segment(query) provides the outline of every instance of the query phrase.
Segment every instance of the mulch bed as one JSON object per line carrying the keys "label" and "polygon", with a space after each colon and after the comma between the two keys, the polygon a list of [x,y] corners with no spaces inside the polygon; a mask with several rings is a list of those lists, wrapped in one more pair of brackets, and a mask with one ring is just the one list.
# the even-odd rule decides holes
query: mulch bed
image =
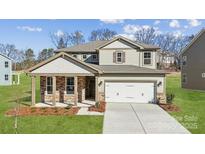
{"label": "mulch bed", "polygon": [[177,105],[173,104],[160,104],[158,105],[166,111],[171,112],[180,112],[180,109]]}
{"label": "mulch bed", "polygon": [[104,101],[100,102],[98,107],[97,107],[94,105],[88,108],[88,111],[90,111],[93,112],[91,111],[96,112],[101,112],[101,113],[105,112],[106,104],[106,102],[102,102]]}
{"label": "mulch bed", "polygon": [[[20,107],[18,114],[20,116],[24,116],[41,115],[76,115],[78,112],[80,108],[78,107],[65,108],[55,107],[41,107],[43,108],[35,107]],[[16,114],[15,110],[13,109],[11,109],[6,112],[7,117],[8,116],[15,116]]]}

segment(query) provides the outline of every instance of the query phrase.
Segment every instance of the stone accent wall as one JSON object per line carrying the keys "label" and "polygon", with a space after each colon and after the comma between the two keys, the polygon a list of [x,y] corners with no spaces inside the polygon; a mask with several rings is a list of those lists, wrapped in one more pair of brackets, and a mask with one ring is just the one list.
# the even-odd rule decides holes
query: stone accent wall
{"label": "stone accent wall", "polygon": [[55,99],[60,102],[64,102],[64,98],[65,84],[65,77],[63,76],[57,76],[56,79],[56,89],[58,92],[59,96],[60,97]]}
{"label": "stone accent wall", "polygon": [[85,100],[85,95],[86,81],[86,77],[84,76],[79,76],[78,79],[78,101],[81,102]]}
{"label": "stone accent wall", "polygon": [[[56,102],[66,102],[73,103],[75,100],[75,95],[73,94],[66,94],[65,89],[65,77],[61,76],[57,76],[56,79]],[[52,99],[53,95],[51,94],[47,94],[46,89],[46,76],[41,76],[40,79],[40,88],[41,98],[41,102],[52,102]],[[86,77],[82,76],[81,76],[79,77],[78,78],[78,101],[81,102],[85,100]]]}
{"label": "stone accent wall", "polygon": [[101,101],[105,101],[105,96],[104,92],[99,92],[98,97],[100,98],[97,100]]}

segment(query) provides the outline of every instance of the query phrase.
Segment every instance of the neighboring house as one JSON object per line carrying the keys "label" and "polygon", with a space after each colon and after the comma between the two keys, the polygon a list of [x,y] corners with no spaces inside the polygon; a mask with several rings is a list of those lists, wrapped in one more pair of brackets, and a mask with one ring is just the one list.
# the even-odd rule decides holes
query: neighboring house
{"label": "neighboring house", "polygon": [[181,84],[183,88],[201,90],[205,90],[205,29],[202,29],[192,40],[182,51],[180,55],[181,59]]}
{"label": "neighboring house", "polygon": [[95,41],[84,44],[57,50],[58,53],[49,59],[27,70],[27,72],[32,78],[32,104],[36,104],[35,95],[35,77],[40,75],[40,84],[41,102],[52,102],[54,106],[57,102],[72,103],[83,102],[86,100],[90,100],[112,102],[120,102],[125,103],[129,102],[138,103],[154,103],[159,97],[163,98],[165,94],[165,74],[163,71],[157,70],[157,64],[156,55],[159,49],[159,47],[154,46],[132,41],[126,38],[120,36],[108,41]]}
{"label": "neighboring house", "polygon": [[0,85],[11,85],[12,83],[12,62],[11,58],[8,57],[0,53]]}
{"label": "neighboring house", "polygon": [[158,52],[158,62],[161,67],[166,69],[171,67],[173,63],[174,65],[175,61],[176,63],[178,62],[177,55],[176,53],[168,51],[162,51]]}

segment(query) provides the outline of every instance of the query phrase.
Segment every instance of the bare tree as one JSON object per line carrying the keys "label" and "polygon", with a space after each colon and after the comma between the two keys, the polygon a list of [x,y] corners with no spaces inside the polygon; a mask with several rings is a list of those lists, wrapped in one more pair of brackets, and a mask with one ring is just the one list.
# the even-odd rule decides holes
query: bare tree
{"label": "bare tree", "polygon": [[100,29],[94,30],[91,32],[91,36],[89,38],[90,41],[101,40],[109,40],[113,38],[117,33],[116,31],[111,30],[107,28],[103,29]]}
{"label": "bare tree", "polygon": [[51,57],[52,55],[53,57],[54,52],[55,51],[51,48],[47,49],[43,49],[40,53],[39,51],[38,60],[39,62],[47,59]]}
{"label": "bare tree", "polygon": [[76,30],[73,34],[72,32],[70,36],[70,41],[71,45],[76,45],[83,44],[85,41],[84,36],[82,32],[77,30],[77,32]]}
{"label": "bare tree", "polygon": [[70,35],[68,33],[64,32],[62,34],[50,33],[50,37],[52,42],[57,49],[64,48],[68,47],[70,42]]}

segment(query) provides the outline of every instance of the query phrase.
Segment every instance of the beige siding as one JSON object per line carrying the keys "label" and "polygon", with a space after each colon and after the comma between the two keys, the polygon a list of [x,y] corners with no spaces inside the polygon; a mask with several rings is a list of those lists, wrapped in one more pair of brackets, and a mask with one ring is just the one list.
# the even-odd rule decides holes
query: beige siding
{"label": "beige siding", "polygon": [[[140,51],[132,46],[133,45],[128,45],[127,43],[118,41],[116,41],[106,46],[99,50],[99,65],[134,65],[138,66],[143,67],[154,69],[158,68],[156,64],[157,62],[156,52],[154,51],[151,52],[152,57],[152,61],[151,65],[144,65],[143,61],[143,51]],[[123,63],[117,63],[113,62],[113,53],[117,51],[121,51],[125,52],[125,62]]]}
{"label": "beige siding", "polygon": [[99,93],[104,93],[104,89],[105,89],[104,87],[106,79],[108,82],[108,80],[119,81],[131,81],[129,82],[134,81],[157,81],[157,85],[160,81],[162,83],[161,85],[157,87],[157,93],[165,93],[165,77],[162,75],[154,75],[156,76],[152,75],[141,76],[137,75],[139,76],[135,75],[137,76],[132,75],[128,76],[127,74],[127,76],[119,75],[114,75],[110,76],[103,76],[99,77],[98,82],[99,83],[100,83],[99,89]]}
{"label": "beige siding", "polygon": [[100,50],[99,53],[100,57],[99,55],[99,64],[102,65],[135,65],[139,66],[139,52],[138,52],[134,49],[121,49],[120,51],[126,52],[125,53],[125,62],[123,63],[114,63],[113,60],[113,53],[117,50]]}
{"label": "beige siding", "polygon": [[60,57],[61,58],[58,58],[42,66],[31,72],[32,73],[57,73],[55,74],[62,73],[69,73],[73,74],[78,73],[86,74],[90,74],[91,73],[86,70],[80,67],[75,64],[72,63],[67,60],[64,59]]}

